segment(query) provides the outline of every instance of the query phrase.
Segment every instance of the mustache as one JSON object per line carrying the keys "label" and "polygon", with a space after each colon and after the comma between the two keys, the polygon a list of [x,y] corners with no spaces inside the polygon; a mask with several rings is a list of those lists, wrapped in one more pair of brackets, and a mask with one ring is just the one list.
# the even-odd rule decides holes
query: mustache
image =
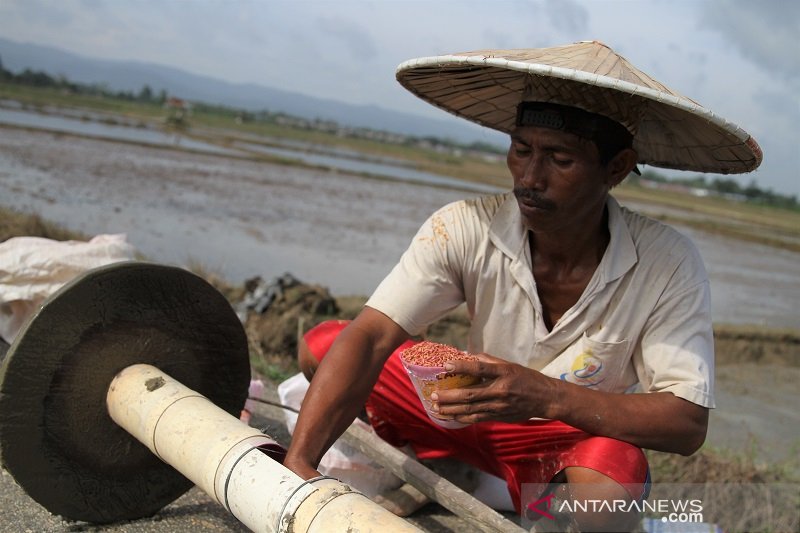
{"label": "mustache", "polygon": [[518,200],[522,200],[526,203],[540,209],[551,210],[556,207],[554,202],[546,199],[539,193],[535,190],[523,187],[513,187],[513,193]]}

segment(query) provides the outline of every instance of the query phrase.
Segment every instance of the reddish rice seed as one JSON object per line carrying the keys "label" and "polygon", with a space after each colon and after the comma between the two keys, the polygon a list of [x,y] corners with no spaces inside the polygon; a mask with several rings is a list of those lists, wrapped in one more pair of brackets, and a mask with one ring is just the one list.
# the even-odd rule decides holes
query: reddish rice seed
{"label": "reddish rice seed", "polygon": [[402,356],[403,360],[408,364],[427,367],[441,367],[447,362],[457,360],[477,360],[476,357],[451,346],[428,341],[423,341],[403,351]]}

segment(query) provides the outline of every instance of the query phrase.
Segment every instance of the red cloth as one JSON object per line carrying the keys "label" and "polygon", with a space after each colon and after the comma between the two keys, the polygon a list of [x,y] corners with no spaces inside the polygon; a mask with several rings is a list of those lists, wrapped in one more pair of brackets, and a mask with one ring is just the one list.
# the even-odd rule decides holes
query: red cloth
{"label": "red cloth", "polygon": [[351,322],[347,320],[328,320],[317,325],[308,331],[303,338],[307,345],[312,355],[320,362],[331,346],[338,334]]}
{"label": "red cloth", "polygon": [[[482,422],[459,429],[446,429],[432,422],[425,411],[400,360],[399,352],[414,343],[408,340],[390,356],[366,404],[366,411],[377,434],[394,446],[411,445],[419,459],[455,458],[505,480],[516,509],[520,511],[521,485],[525,483],[546,483],[566,467],[579,466],[596,470],[630,489],[632,498],[641,498],[647,476],[647,461],[641,449],[623,441],[589,434],[558,421],[535,420],[516,423]],[[335,337],[348,323],[340,321],[330,321],[319,325],[308,332],[305,339],[314,356],[320,361]]]}

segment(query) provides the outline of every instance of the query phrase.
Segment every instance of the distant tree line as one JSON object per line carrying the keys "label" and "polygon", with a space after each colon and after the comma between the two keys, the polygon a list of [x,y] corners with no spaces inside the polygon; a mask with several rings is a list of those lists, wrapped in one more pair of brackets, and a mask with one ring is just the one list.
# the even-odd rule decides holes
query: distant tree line
{"label": "distant tree line", "polygon": [[747,186],[740,185],[736,180],[729,178],[717,178],[709,179],[703,175],[687,178],[666,177],[651,170],[647,170],[642,173],[641,177],[632,175],[627,179],[633,184],[641,184],[643,180],[681,187],[696,193],[704,192],[712,195],[719,196],[734,200],[795,210],[800,210],[800,206],[796,195],[784,195],[776,193],[771,190],[759,188],[753,178]]}
{"label": "distant tree line", "polygon": [[149,85],[144,85],[138,93],[131,91],[113,91],[104,84],[84,84],[71,81],[62,75],[53,76],[43,71],[34,71],[30,69],[26,69],[16,74],[4,68],[1,57],[0,60],[0,82],[28,86],[60,89],[76,94],[96,96],[148,103],[163,104],[168,97],[167,92],[163,89],[156,93]]}
{"label": "distant tree line", "polygon": [[[348,128],[326,120],[309,120],[285,114],[266,111],[248,111],[227,106],[200,102],[192,104],[196,110],[230,117],[240,122],[263,122],[276,123],[299,128],[344,133],[349,136],[367,138],[389,142],[399,142],[409,145],[423,145],[448,150],[465,150],[499,155],[505,153],[505,149],[489,143],[481,142],[467,144],[431,136],[417,137],[377,131],[366,128]],[[676,186],[737,200],[795,210],[800,210],[796,195],[783,195],[758,187],[753,179],[747,186],[741,186],[737,181],[727,178],[715,178],[710,180],[701,175],[691,178],[670,178],[647,169],[641,177],[632,175],[627,180],[633,184],[641,184],[643,180]],[[145,84],[137,94],[131,91],[113,91],[103,84],[84,84],[70,81],[64,75],[52,76],[45,72],[26,69],[17,74],[5,69],[0,58],[0,82],[30,86],[62,89],[75,94],[82,94],[162,105],[168,100],[168,93],[163,89],[157,92]]]}

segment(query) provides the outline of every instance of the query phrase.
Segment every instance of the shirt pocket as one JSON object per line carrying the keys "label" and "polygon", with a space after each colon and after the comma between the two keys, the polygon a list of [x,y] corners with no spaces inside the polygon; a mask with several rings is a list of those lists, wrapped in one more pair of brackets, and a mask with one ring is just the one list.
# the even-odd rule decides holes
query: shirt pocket
{"label": "shirt pocket", "polygon": [[621,377],[630,358],[629,349],[630,342],[626,339],[611,342],[595,340],[584,334],[581,338],[566,349],[542,370],[543,374],[585,387],[610,392],[616,392],[615,388]]}

